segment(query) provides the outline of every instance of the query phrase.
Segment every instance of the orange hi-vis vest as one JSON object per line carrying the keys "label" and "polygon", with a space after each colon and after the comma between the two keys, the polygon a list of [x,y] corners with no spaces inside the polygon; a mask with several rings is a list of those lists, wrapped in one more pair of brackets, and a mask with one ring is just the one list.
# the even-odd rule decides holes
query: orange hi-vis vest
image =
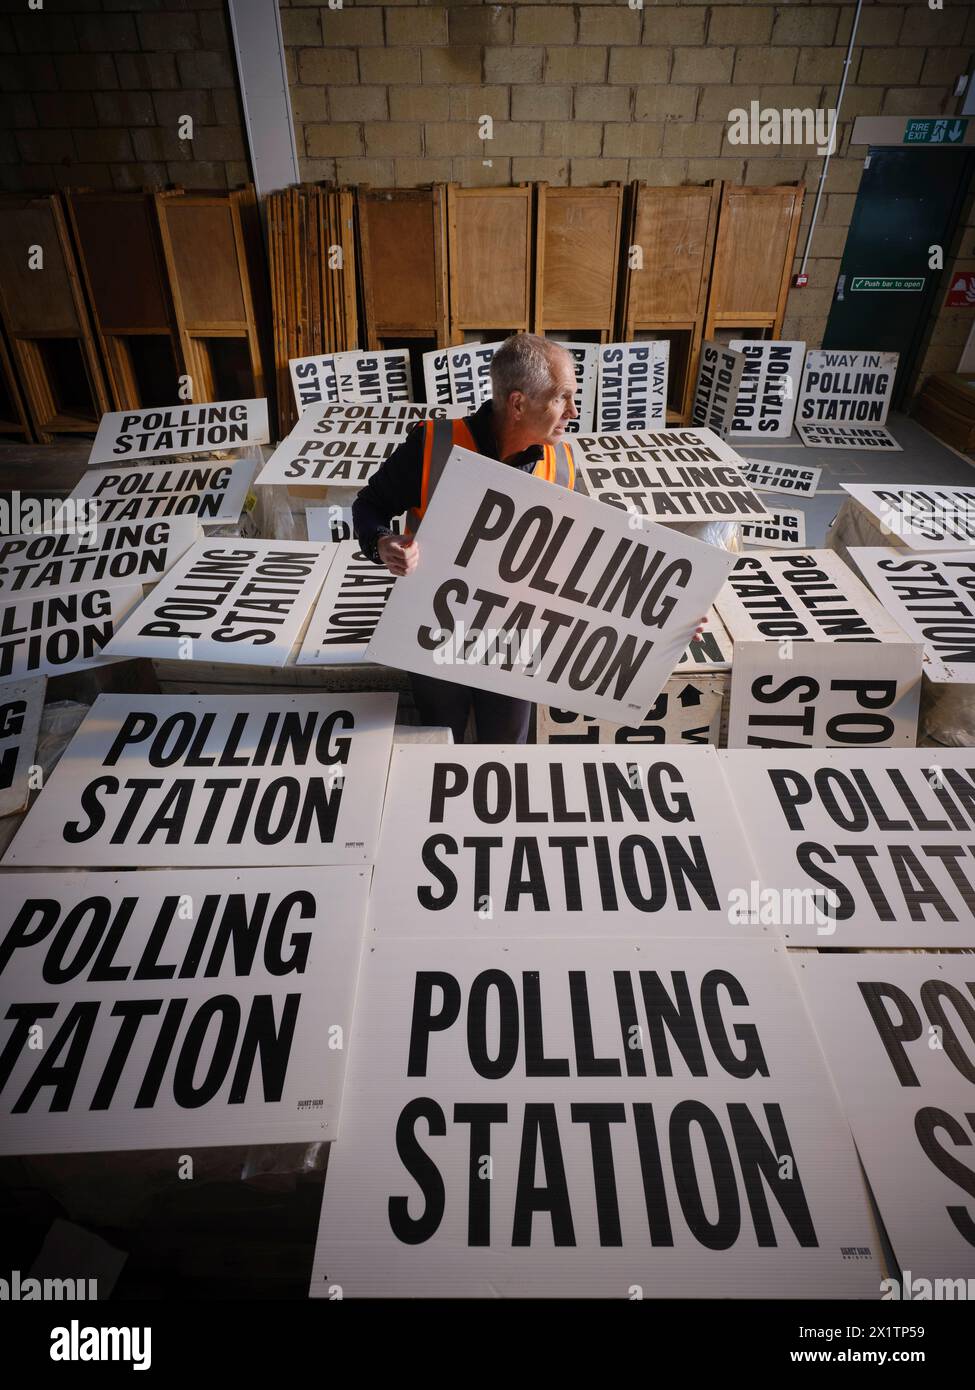
{"label": "orange hi-vis vest", "polygon": [[[407,521],[410,532],[415,532],[442,474],[452,448],[459,447],[478,453],[478,447],[466,423],[462,420],[437,420],[425,422],[423,462],[420,506],[407,512]],[[570,449],[565,443],[543,446],[543,454],[532,471],[534,476],[573,490],[575,480],[574,463]]]}

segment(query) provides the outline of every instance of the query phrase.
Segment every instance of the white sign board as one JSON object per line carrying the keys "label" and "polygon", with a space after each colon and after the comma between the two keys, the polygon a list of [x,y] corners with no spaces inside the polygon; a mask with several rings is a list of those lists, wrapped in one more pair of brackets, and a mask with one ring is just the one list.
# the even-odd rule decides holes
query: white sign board
{"label": "white sign board", "polygon": [[346,352],[288,360],[295,400],[300,414],[309,407],[320,403],[409,401],[411,394],[410,362],[407,349],[374,352]]}
{"label": "white sign board", "polygon": [[183,404],[131,412],[106,413],[102,416],[88,461],[89,465],[124,462],[128,463],[180,454],[210,453],[218,449],[230,449],[269,442],[267,399],[250,399],[219,403]]}
{"label": "white sign board", "polygon": [[727,684],[722,678],[688,674],[669,678],[655,702],[639,722],[628,725],[616,725],[549,706],[539,706],[537,711],[536,742],[545,744],[718,744],[723,700]]}
{"label": "white sign board", "polygon": [[[226,869],[99,874],[7,875],[0,916],[0,980],[7,1006],[0,1028],[4,1067],[0,1081],[0,1154],[69,1153],[236,1144],[313,1142],[337,1137],[347,1047],[334,1045],[350,1028],[368,885],[366,869]],[[40,1027],[43,1047],[30,1040]]]}
{"label": "white sign board", "polygon": [[593,428],[596,394],[598,345],[558,341],[558,345],[567,351],[572,359],[576,380],[574,403],[578,418],[567,422],[565,426],[566,434],[589,433]]}
{"label": "white sign board", "polygon": [[394,587],[366,655],[369,660],[624,723],[652,704],[735,561],[728,553],[651,523],[634,530],[626,517],[589,499],[463,449],[454,448],[418,532],[422,558],[418,568]]}
{"label": "white sign board", "polygon": [[702,936],[734,939],[769,934],[767,926],[730,923],[729,907],[737,890],[756,873],[713,748],[587,748],[397,745],[394,750],[370,905],[370,932],[384,936],[597,937],[636,935],[647,938]]}
{"label": "white sign board", "polygon": [[452,403],[449,363],[451,349],[439,349],[422,354],[422,358],[426,401],[428,405],[444,405]]}
{"label": "white sign board", "polygon": [[805,547],[805,518],[803,512],[793,511],[771,511],[767,518],[759,522],[741,524],[740,530],[742,542],[760,547]]}
{"label": "white sign board", "polygon": [[369,864],[374,858],[396,709],[396,694],[277,694],[265,696],[99,695],[3,859],[6,866],[179,867]]}
{"label": "white sign board", "polygon": [[720,436],[728,435],[732,427],[738,389],[744,368],[745,356],[717,342],[706,341],[702,344],[691,412],[691,422],[694,426],[708,428]]}
{"label": "white sign board", "polygon": [[[334,543],[355,540],[352,506],[334,503],[326,506],[315,506],[307,507],[305,513],[307,532],[309,541]],[[389,525],[394,534],[402,534],[406,529],[405,514],[390,520]]]}
{"label": "white sign board", "polygon": [[975,488],[937,487],[922,485],[894,485],[842,484],[843,490],[878,521],[882,532],[894,535],[909,549],[917,551],[943,550],[956,551],[975,545]]}
{"label": "white sign board", "polygon": [[231,463],[204,461],[196,464],[165,466],[151,464],[104,469],[91,469],[84,474],[68,500],[89,499],[96,506],[99,524],[191,516],[201,523],[237,523],[256,467],[256,459],[242,459]]}
{"label": "white sign board", "polygon": [[764,504],[741,474],[742,459],[709,429],[677,428],[657,431],[574,437],[570,445],[576,469],[593,499],[659,523],[719,519],[723,521],[744,520],[768,515]]}
{"label": "white sign board", "polygon": [[316,437],[310,437],[294,432],[277,447],[255,480],[255,486],[271,485],[362,488],[378,468],[403,442],[405,436],[376,432],[371,423],[366,431],[347,435],[330,429]]}
{"label": "white sign board", "polygon": [[449,404],[435,405],[411,402],[398,402],[378,404],[322,404],[310,407],[304,411],[292,434],[311,432],[306,427],[320,423],[354,421],[364,422],[379,421],[399,422],[407,425],[420,423],[432,419],[450,419],[463,418],[467,412],[464,407]]}
{"label": "white sign board", "polygon": [[665,426],[669,345],[667,340],[602,345],[599,347],[597,432],[639,431]]}
{"label": "white sign board", "polygon": [[334,554],[334,547],[309,542],[231,539],[203,539],[194,545],[118,630],[106,650],[114,655],[274,666],[284,666],[315,601]]}
{"label": "white sign board", "polygon": [[332,1151],[309,1292],[316,1297],[384,1296],[653,1298],[658,1297],[876,1297],[879,1280],[876,1243],[855,1151],[783,950],[763,942],[647,941],[643,937],[598,940],[377,940],[363,954],[340,1142]]}
{"label": "white sign board", "polygon": [[879,547],[875,548],[850,548],[849,554],[880,601],[910,636],[924,644],[925,672],[935,682],[975,683],[975,550],[914,555]]}
{"label": "white sign board", "polygon": [[447,363],[452,403],[465,406],[471,413],[493,396],[490,372],[491,363],[499,343],[473,344],[448,350]]}
{"label": "white sign board", "polygon": [[809,1009],[898,1264],[881,1286],[883,1300],[938,1300],[969,1298],[975,1285],[975,1227],[972,1216],[973,1175],[971,1161],[975,1018],[972,1002],[975,980],[971,956],[868,954],[793,957],[798,982]]}
{"label": "white sign board", "polygon": [[786,439],[791,433],[798,395],[800,376],[806,345],[803,341],[757,340],[730,340],[729,349],[743,354],[744,362],[730,427],[730,436],[745,439]]}
{"label": "white sign board", "polygon": [[806,355],[796,412],[796,425],[845,425],[884,426],[890,405],[898,362],[898,352],[809,350]]}
{"label": "white sign board", "polygon": [[104,653],[113,635],[125,617],[142,599],[142,586],[112,587],[92,587],[63,594],[53,593],[43,597],[0,601],[0,681],[21,680],[27,676],[44,675],[52,676],[108,664],[123,658]]}
{"label": "white sign board", "polygon": [[395,439],[402,442],[421,422],[415,420],[392,418],[356,418],[329,416],[319,419],[313,411],[308,411],[298,422],[287,438],[293,441],[308,438],[321,438],[330,439],[338,436]]}
{"label": "white sign board", "polygon": [[297,660],[298,665],[321,665],[354,663],[362,661],[396,579],[384,566],[375,564],[359,551],[357,541],[344,541],[332,547],[336,554],[308,625]]}
{"label": "white sign board", "polygon": [[46,678],[41,677],[19,684],[3,684],[0,688],[0,816],[6,816],[21,811],[27,802],[29,791],[29,772],[33,765],[44,702]]}
{"label": "white sign board", "polygon": [[808,447],[830,449],[888,451],[902,451],[902,447],[884,426],[850,426],[797,424],[797,431],[803,444]]}
{"label": "white sign board", "polygon": [[150,584],[158,581],[199,536],[199,528],[192,517],[101,526],[95,524],[87,531],[0,536],[0,599],[22,594],[37,596],[88,589],[94,584]]}
{"label": "white sign board", "polygon": [[794,466],[771,460],[751,458],[745,458],[741,472],[746,479],[757,490],[811,496],[815,495],[823,469],[807,466]]}
{"label": "white sign board", "polygon": [[728,737],[729,748],[859,747],[914,746],[921,684],[922,647],[899,628],[864,586],[831,550],[759,551],[741,557],[715,604],[734,642]]}
{"label": "white sign board", "polygon": [[[975,947],[975,874],[970,855],[975,821],[975,775],[969,750],[941,749],[729,751],[720,756],[758,867],[757,879],[770,896],[751,905],[758,919],[775,925],[789,946],[858,948],[879,947]],[[820,895],[820,914],[811,911],[813,895]]]}

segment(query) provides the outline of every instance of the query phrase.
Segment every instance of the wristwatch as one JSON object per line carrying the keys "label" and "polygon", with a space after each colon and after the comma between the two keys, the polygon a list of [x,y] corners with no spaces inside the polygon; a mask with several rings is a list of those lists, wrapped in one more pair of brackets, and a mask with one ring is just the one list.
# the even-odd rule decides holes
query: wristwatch
{"label": "wristwatch", "polygon": [[391,527],[380,527],[376,532],[372,541],[370,548],[365,552],[370,561],[376,564],[382,564],[383,562],[380,556],[378,547],[380,538],[395,534]]}

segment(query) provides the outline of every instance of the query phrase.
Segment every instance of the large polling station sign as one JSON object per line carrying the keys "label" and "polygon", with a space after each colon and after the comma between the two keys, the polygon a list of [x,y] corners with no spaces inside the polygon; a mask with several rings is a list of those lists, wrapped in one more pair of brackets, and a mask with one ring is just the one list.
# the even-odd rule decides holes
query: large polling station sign
{"label": "large polling station sign", "polygon": [[349,421],[366,422],[397,422],[408,427],[433,419],[450,419],[463,418],[468,412],[464,407],[447,404],[440,405],[410,402],[398,402],[379,404],[324,404],[310,407],[304,412],[292,433],[296,434],[310,432],[309,426]]}
{"label": "large polling station sign", "polygon": [[405,433],[388,433],[380,421],[358,424],[354,432],[336,431],[333,422],[313,436],[294,431],[276,448],[255,481],[256,486],[281,484],[291,487],[350,487],[360,490],[387,457],[404,441]]}
{"label": "large polling station sign", "polygon": [[879,547],[875,548],[850,548],[849,554],[880,601],[910,636],[924,644],[925,672],[934,682],[975,683],[975,550],[914,555]]}
{"label": "large polling station sign", "polygon": [[391,694],[291,695],[282,692],[267,696],[99,695],[3,859],[7,866],[187,867],[370,864],[374,858],[397,700]]}
{"label": "large polling station sign", "polygon": [[38,677],[19,684],[0,685],[0,816],[7,816],[19,811],[26,805],[30,788],[30,771],[33,766],[45,695],[46,678]]}
{"label": "large polling station sign", "polygon": [[542,937],[722,937],[734,940],[769,933],[767,926],[730,924],[728,912],[733,893],[746,887],[756,872],[713,748],[585,748],[400,745],[394,751],[370,907],[370,930],[380,937],[480,935]]}
{"label": "large polling station sign", "polygon": [[105,651],[112,637],[126,616],[142,599],[142,586],[109,587],[93,585],[80,590],[0,601],[0,682],[42,675],[52,676],[108,664],[123,658]]}
{"label": "large polling station sign", "polygon": [[110,655],[179,659],[274,666],[285,665],[321,587],[334,554],[334,546],[306,542],[232,539],[198,541],[117,631],[107,649]]}
{"label": "large polling station sign", "polygon": [[73,504],[82,498],[96,506],[99,524],[106,524],[191,516],[202,524],[237,524],[256,466],[254,459],[242,459],[231,463],[210,461],[183,465],[123,465],[115,468],[91,469],[82,476],[69,498]]}
{"label": "large polling station sign", "polygon": [[779,439],[788,437],[791,433],[798,395],[799,380],[805,351],[805,343],[801,341],[756,341],[740,339],[731,341],[728,346],[731,351],[740,352],[745,359],[734,405],[730,428],[731,438],[754,439]]}
{"label": "large polling station sign", "polygon": [[499,343],[488,343],[441,349],[423,354],[423,367],[427,402],[434,404],[453,404],[465,407],[465,413],[471,413],[492,396],[490,372],[491,363]]}
{"label": "large polling station sign", "polygon": [[975,772],[969,750],[940,748],[920,750],[856,750],[730,751],[720,754],[758,869],[756,892],[741,914],[774,925],[790,946],[858,948],[905,947],[975,947]]}
{"label": "large polling station sign", "polygon": [[731,431],[738,391],[745,365],[744,355],[717,342],[706,341],[702,344],[691,412],[691,423],[695,426],[709,429],[723,437]]}
{"label": "large polling station sign", "polygon": [[0,981],[4,1002],[0,1028],[0,1153],[13,1154],[107,1151],[198,1145],[311,1142],[336,1138],[368,884],[367,869],[215,869],[94,874],[8,875],[0,913]]}
{"label": "large polling station sign", "polygon": [[357,541],[343,541],[331,547],[335,555],[307,627],[297,661],[299,665],[321,665],[354,663],[362,661],[396,579],[385,567],[374,563],[359,551]]}
{"label": "large polling station sign", "polygon": [[916,740],[923,649],[899,627],[832,550],[755,552],[741,557],[715,605],[734,642],[728,735],[728,748],[767,748],[912,746]]}
{"label": "large polling station sign", "polygon": [[369,660],[624,723],[651,705],[691,637],[698,616],[708,610],[734,561],[728,553],[650,523],[633,530],[627,515],[463,449],[454,448],[418,532],[424,563],[395,585],[366,654]]}
{"label": "large polling station sign", "polygon": [[0,536],[0,599],[20,594],[36,596],[89,590],[96,583],[115,585],[156,583],[201,534],[193,517],[179,518],[91,527],[85,531]]}
{"label": "large polling station sign", "polygon": [[935,487],[920,485],[899,485],[841,484],[857,505],[875,518],[884,534],[894,536],[908,548],[915,551],[945,550],[954,551],[975,545],[975,488]]}
{"label": "large polling station sign", "polygon": [[970,1299],[975,1282],[975,1220],[972,1213],[975,1190],[973,1088],[975,1081],[975,975],[971,956],[868,954],[796,955],[793,963],[897,1262],[880,1287],[882,1300],[923,1300]]}
{"label": "large polling station sign", "polygon": [[623,1300],[660,1297],[876,1298],[879,1279],[876,1241],[853,1145],[783,950],[762,941],[648,940],[643,936],[598,939],[404,939],[380,936],[363,953],[339,1144],[332,1150],[310,1285],[311,1296],[590,1297]]}
{"label": "large polling station sign", "polygon": [[811,349],[806,356],[796,413],[796,424],[803,443],[814,447],[900,448],[884,427],[890,405],[899,355],[894,352],[838,352]]}
{"label": "large polling station sign", "polygon": [[666,407],[669,343],[665,340],[643,342],[608,344],[598,347],[598,406],[595,429],[598,433],[652,429],[666,425]]}
{"label": "large polling station sign", "polygon": [[397,349],[379,352],[350,352],[322,355],[288,360],[295,401],[300,415],[309,407],[322,403],[409,401],[411,394],[411,376],[408,350]]}
{"label": "large polling station sign", "polygon": [[267,399],[250,399],[212,404],[183,404],[132,412],[107,413],[102,416],[88,461],[89,465],[122,462],[130,463],[148,459],[257,445],[269,442]]}
{"label": "large polling station sign", "polygon": [[651,432],[632,432],[574,437],[570,445],[577,472],[591,497],[641,518],[667,523],[713,520],[746,520],[767,516],[766,507],[741,474],[742,459],[710,429],[682,427]]}

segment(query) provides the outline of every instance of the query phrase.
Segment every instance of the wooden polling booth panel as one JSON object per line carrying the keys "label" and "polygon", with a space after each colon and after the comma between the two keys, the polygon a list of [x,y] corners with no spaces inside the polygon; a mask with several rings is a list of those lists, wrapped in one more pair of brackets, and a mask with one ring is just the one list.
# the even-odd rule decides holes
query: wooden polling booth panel
{"label": "wooden polling booth panel", "polygon": [[531,323],[532,239],[532,186],[521,184],[507,188],[464,188],[451,184],[447,186],[450,343],[463,344],[466,332],[486,330],[495,332],[528,331]]}
{"label": "wooden polling booth panel", "polygon": [[763,187],[723,185],[705,325],[705,337],[730,336],[720,330],[741,330],[740,337],[780,338],[790,281],[804,193],[803,184]]}
{"label": "wooden polling booth panel", "polygon": [[[688,421],[706,310],[721,188],[720,182],[700,186],[654,187],[635,182],[630,191],[621,339],[628,342],[643,336],[669,340],[670,346],[668,393],[668,422]],[[631,254],[638,247],[638,256]]]}
{"label": "wooden polling booth panel", "polygon": [[542,334],[548,331],[597,331],[601,342],[610,342],[615,322],[623,193],[622,184],[590,188],[551,188],[543,182],[537,186],[535,270],[534,332]]}
{"label": "wooden polling booth panel", "polygon": [[428,348],[446,346],[448,334],[447,312],[446,193],[444,184],[427,189],[386,190],[363,188],[357,190],[357,203],[365,346],[373,351],[400,345],[403,339],[423,339]]}
{"label": "wooden polling booth panel", "polygon": [[34,437],[27,408],[1,325],[0,326],[0,436],[12,435],[26,441],[33,441]]}

